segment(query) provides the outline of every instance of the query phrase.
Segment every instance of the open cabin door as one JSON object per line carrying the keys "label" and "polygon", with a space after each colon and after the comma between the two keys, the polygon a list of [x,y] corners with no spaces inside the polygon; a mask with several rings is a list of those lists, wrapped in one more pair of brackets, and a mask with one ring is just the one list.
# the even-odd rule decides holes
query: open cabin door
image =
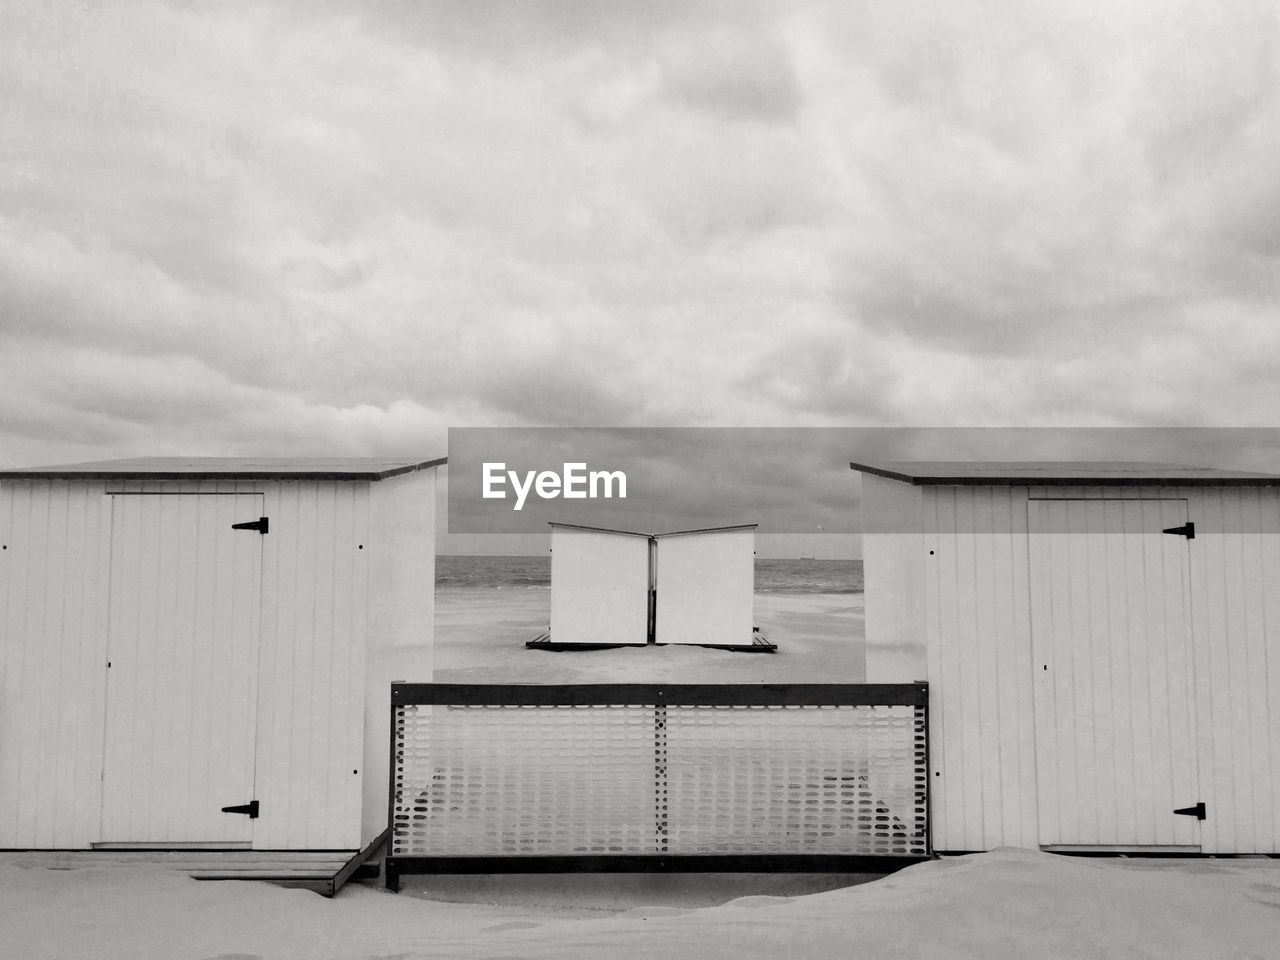
{"label": "open cabin door", "polygon": [[754,572],[754,525],[660,535],[656,539],[656,641],[665,644],[693,644],[727,646],[751,644],[753,630]]}
{"label": "open cabin door", "polygon": [[643,534],[552,524],[550,639],[557,645],[645,645],[649,636],[650,584],[650,538]]}
{"label": "open cabin door", "polygon": [[256,710],[263,536],[257,529],[233,529],[233,524],[258,521],[264,504],[261,494],[113,494],[112,499],[107,676],[101,842],[121,845],[248,846],[253,834],[249,813],[226,813],[222,807],[247,805],[253,800]]}
{"label": "open cabin door", "polygon": [[1188,552],[1186,500],[1168,499],[1063,499],[1029,501],[1030,569],[1039,840],[1044,847],[1199,850],[1199,809],[1190,649]]}

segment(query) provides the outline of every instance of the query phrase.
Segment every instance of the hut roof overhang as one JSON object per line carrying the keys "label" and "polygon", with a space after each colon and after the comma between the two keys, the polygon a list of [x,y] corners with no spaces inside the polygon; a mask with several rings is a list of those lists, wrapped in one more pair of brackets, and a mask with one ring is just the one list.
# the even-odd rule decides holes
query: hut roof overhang
{"label": "hut roof overhang", "polygon": [[0,480],[270,480],[375,481],[447,464],[447,458],[428,459],[378,458],[273,458],[207,457],[145,457],[12,469],[0,469]]}
{"label": "hut roof overhang", "polygon": [[850,467],[857,471],[918,486],[934,485],[1039,486],[1057,485],[1152,486],[1280,486],[1280,475],[1176,464],[1110,461],[886,461],[870,463],[851,462]]}

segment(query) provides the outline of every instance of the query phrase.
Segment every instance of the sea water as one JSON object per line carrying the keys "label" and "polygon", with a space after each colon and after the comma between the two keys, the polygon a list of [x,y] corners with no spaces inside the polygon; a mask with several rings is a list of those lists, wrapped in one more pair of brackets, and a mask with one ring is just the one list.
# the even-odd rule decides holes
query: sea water
{"label": "sea water", "polygon": [[[808,594],[861,594],[863,590],[863,569],[861,560],[813,559],[757,559],[754,564],[756,593],[801,595]],[[546,589],[550,587],[550,558],[546,556],[439,556],[436,565],[436,582],[438,587],[453,588],[513,590]]]}

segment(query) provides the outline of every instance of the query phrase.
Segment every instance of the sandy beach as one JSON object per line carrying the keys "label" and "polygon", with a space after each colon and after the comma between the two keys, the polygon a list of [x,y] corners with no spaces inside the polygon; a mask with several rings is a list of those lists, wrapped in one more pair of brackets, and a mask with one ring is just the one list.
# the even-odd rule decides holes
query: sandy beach
{"label": "sandy beach", "polygon": [[865,651],[863,639],[863,598],[861,594],[801,594],[756,593],[755,624],[779,649],[773,654],[748,653],[679,646],[667,646],[564,652],[526,649],[525,643],[549,629],[550,589],[439,588],[436,595],[436,636],[434,678],[437,682],[504,683],[669,682],[746,683],[783,682],[862,682],[865,677]]}
{"label": "sandy beach", "polygon": [[918,864],[883,880],[821,892],[796,878],[765,876],[746,884],[709,878],[577,878],[558,886],[554,878],[480,878],[460,883],[438,880],[413,896],[352,884],[331,901],[308,892],[242,882],[203,883],[158,870],[50,870],[0,862],[0,952],[7,957],[42,960],[76,957],[106,960],[415,960],[419,958],[673,958],[799,960],[840,957],[988,960],[1132,958],[1261,960],[1276,956],[1276,918],[1280,903],[1280,865],[1268,860],[1088,860],[1004,847],[990,853]]}

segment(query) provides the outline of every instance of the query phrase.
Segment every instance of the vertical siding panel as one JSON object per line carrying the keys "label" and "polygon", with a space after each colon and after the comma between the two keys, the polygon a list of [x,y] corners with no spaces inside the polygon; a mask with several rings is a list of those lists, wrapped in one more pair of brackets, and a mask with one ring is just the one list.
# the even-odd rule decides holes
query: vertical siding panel
{"label": "vertical siding panel", "polygon": [[1032,659],[1033,720],[1037,790],[1036,801],[1037,842],[1056,842],[1056,824],[1060,822],[1058,816],[1058,781],[1056,741],[1056,717],[1053,705],[1055,673],[1052,677],[1046,669],[1051,653],[1049,626],[1053,615],[1053,579],[1047,575],[1053,559],[1053,540],[1042,533],[1051,523],[1052,504],[1040,501],[1034,489],[1028,504],[1028,594],[1030,619]]}
{"label": "vertical siding panel", "polygon": [[100,771],[101,669],[102,631],[92,573],[97,551],[97,535],[85,518],[93,484],[43,481],[16,481],[0,485],[0,539],[6,546],[0,559],[0,846],[23,847],[84,846],[94,837],[96,785],[82,774],[87,766]]}
{"label": "vertical siding panel", "polygon": [[321,527],[321,517],[326,486],[309,481],[300,488],[299,524],[297,533],[299,566],[295,587],[298,599],[298,629],[295,639],[296,680],[302,680],[295,703],[292,730],[293,773],[290,784],[289,801],[292,825],[290,844],[303,847],[309,846],[315,816],[312,775],[316,759],[324,755],[325,745],[316,707],[321,690],[320,664],[324,655],[322,637],[325,599],[322,578],[331,559],[323,548],[324,541],[332,532]]}
{"label": "vertical siding panel", "polygon": [[[1155,824],[1168,813],[1157,808],[1158,798],[1174,793],[1172,753],[1175,736],[1171,725],[1157,722],[1152,718],[1169,716],[1170,679],[1169,651],[1147,646],[1144,667],[1146,678],[1144,703],[1149,705],[1149,713],[1145,719],[1145,728],[1151,739],[1151,788],[1145,791],[1142,784],[1136,784],[1135,794],[1139,799],[1142,829],[1139,843],[1169,842],[1156,831]],[[1154,627],[1149,637],[1168,636],[1169,599],[1163,589],[1167,581],[1163,543],[1156,538],[1144,539],[1143,559],[1145,611],[1146,621]],[[1138,514],[1137,534],[1160,528],[1160,513],[1139,509]]]}
{"label": "vertical siding panel", "polygon": [[1231,685],[1231,653],[1227,640],[1229,634],[1225,544],[1221,533],[1225,509],[1221,490],[1215,489],[1204,498],[1204,524],[1210,533],[1197,539],[1203,559],[1205,589],[1200,601],[1205,610],[1205,632],[1200,641],[1207,659],[1207,681],[1211,715],[1206,721],[1212,726],[1207,769],[1202,772],[1202,796],[1212,813],[1215,852],[1235,852],[1238,848],[1234,816],[1235,800],[1232,788],[1231,751],[1232,701],[1234,694]]}
{"label": "vertical siding panel", "polygon": [[260,819],[255,825],[253,844],[257,849],[287,848],[287,802],[283,790],[289,775],[287,754],[283,746],[287,741],[285,726],[291,711],[290,688],[285,657],[288,647],[288,618],[287,591],[282,571],[292,568],[291,532],[296,526],[292,497],[285,495],[291,486],[278,483],[264,484],[264,512],[270,519],[272,530],[264,540],[262,595],[262,628],[259,655],[259,683],[254,793],[260,804]]}
{"label": "vertical siding panel", "polygon": [[305,796],[302,790],[311,743],[307,712],[312,698],[310,641],[314,624],[314,594],[313,590],[315,483],[307,482],[293,485],[296,502],[293,528],[286,533],[290,544],[291,565],[282,569],[284,595],[290,605],[290,627],[287,633],[286,680],[289,685],[289,712],[285,718],[285,739],[283,747],[287,757],[288,776],[283,792],[288,817],[286,835],[288,848],[305,847]]}
{"label": "vertical siding panel", "polygon": [[101,817],[103,741],[107,675],[108,615],[108,577],[110,553],[110,498],[105,495],[105,487],[102,483],[76,484],[81,494],[84,532],[78,556],[79,599],[74,684],[83,693],[66,713],[66,735],[62,742],[77,744],[72,799],[68,799],[69,816],[56,841],[58,847],[85,847],[99,836]]}
{"label": "vertical siding panel", "polygon": [[[1195,680],[1196,758],[1200,796],[1213,809],[1215,804],[1214,739],[1215,725],[1213,687],[1214,655],[1212,637],[1216,634],[1213,625],[1210,561],[1213,550],[1213,538],[1208,525],[1211,512],[1210,502],[1215,494],[1213,488],[1194,488],[1188,492],[1189,515],[1204,532],[1198,535],[1190,556],[1192,667]],[[1202,849],[1207,853],[1220,848],[1219,817],[1211,816],[1201,824]]]}
{"label": "vertical siding panel", "polygon": [[66,695],[68,689],[82,689],[73,682],[83,657],[76,628],[82,586],[78,553],[83,549],[84,525],[80,506],[83,501],[83,486],[60,482],[51,485],[52,501],[50,541],[57,555],[49,585],[49,598],[57,626],[47,637],[56,669],[50,671],[52,683],[45,709],[52,703],[60,708],[52,711],[46,767],[50,771],[46,812],[47,822],[42,831],[42,845],[55,846],[65,823],[74,818],[74,798],[75,768],[78,750],[65,722],[68,711],[73,709]]}
{"label": "vertical siding panel", "polygon": [[1257,488],[1239,488],[1241,515],[1242,578],[1240,585],[1240,601],[1244,621],[1249,697],[1247,723],[1248,754],[1239,765],[1249,779],[1250,787],[1248,851],[1256,852],[1266,849],[1277,831],[1270,804],[1269,725],[1267,674],[1267,641],[1262,599],[1267,591],[1267,584],[1262,575],[1263,560],[1262,541],[1263,516],[1261,491]]}
{"label": "vertical siding panel", "polygon": [[26,731],[24,720],[24,678],[27,642],[25,631],[26,603],[29,596],[28,579],[30,575],[28,523],[30,483],[11,483],[2,488],[4,495],[5,523],[4,542],[8,547],[3,559],[5,574],[3,585],[4,619],[0,623],[4,630],[5,641],[0,650],[0,744],[0,846],[22,846],[29,824],[24,820],[22,798],[25,785],[22,779],[23,747]]}
{"label": "vertical siding panel", "polygon": [[1233,805],[1230,812],[1233,828],[1233,853],[1249,850],[1252,831],[1251,786],[1252,770],[1248,762],[1250,751],[1249,715],[1253,683],[1249,670],[1247,626],[1244,621],[1244,572],[1241,538],[1242,503],[1238,489],[1223,490],[1222,532],[1223,550],[1223,587],[1226,630],[1222,639],[1227,652],[1232,696],[1230,702],[1230,729],[1223,741],[1230,746],[1229,763]]}
{"label": "vertical siding panel", "polygon": [[[1135,842],[1151,842],[1151,838],[1142,836],[1140,825],[1146,821],[1141,811],[1134,774],[1151,751],[1150,735],[1147,650],[1145,644],[1126,642],[1115,651],[1112,696],[1120,722],[1117,727],[1115,764],[1118,788],[1116,829],[1118,836],[1135,838]],[[1142,597],[1145,576],[1140,512],[1122,503],[1123,510],[1115,526],[1121,536],[1113,574],[1117,588],[1113,592],[1116,602],[1111,608],[1112,622],[1120,625],[1123,638],[1147,636],[1144,604],[1134,602],[1134,598]]]}
{"label": "vertical siding panel", "polygon": [[368,548],[360,551],[355,518],[357,501],[367,517],[367,484],[356,482],[288,482],[273,487],[271,551],[264,586],[264,638],[270,634],[270,645],[263,650],[257,778],[257,794],[264,808],[253,842],[261,849],[351,848],[358,839],[362,769],[363,656],[365,604],[363,583],[357,584],[357,568]]}
{"label": "vertical siding panel", "polygon": [[1034,700],[1033,684],[1035,669],[1031,638],[1030,583],[1030,550],[1028,528],[1028,488],[1011,488],[1008,504],[1011,610],[1012,615],[1009,656],[1002,674],[1004,685],[1002,720],[1016,763],[1012,784],[1017,798],[1012,818],[1005,818],[1009,828],[1004,843],[1032,847],[1037,844],[1037,801]]}
{"label": "vertical siding panel", "polygon": [[18,786],[17,811],[22,835],[37,843],[38,781],[39,757],[35,748],[40,714],[38,687],[42,671],[40,638],[43,625],[43,587],[46,563],[45,544],[42,534],[44,515],[39,503],[45,498],[44,485],[30,485],[23,483],[15,534],[22,551],[20,555],[24,570],[22,581],[22,600],[17,628],[22,652],[18,668],[18,686],[15,691],[19,714],[18,727],[22,732],[17,741],[18,766],[16,780]]}
{"label": "vertical siding panel", "polygon": [[1005,766],[1002,762],[1000,712],[1001,647],[1005,632],[1000,626],[1005,613],[1002,595],[1008,594],[997,581],[1007,569],[996,562],[996,505],[1007,497],[1005,491],[988,487],[969,489],[969,496],[973,504],[973,543],[974,649],[970,650],[978,664],[978,712],[979,734],[982,739],[982,778],[977,799],[980,806],[974,825],[978,829],[979,849],[1001,844],[1002,798],[1004,794]]}
{"label": "vertical siding panel", "polygon": [[1085,548],[1084,513],[1070,515],[1063,504],[1054,504],[1052,513],[1057,519],[1051,530],[1066,529],[1072,536],[1054,539],[1055,550],[1050,564],[1055,568],[1063,564],[1070,573],[1061,591],[1054,591],[1051,623],[1068,625],[1075,635],[1070,652],[1064,655],[1060,649],[1055,649],[1049,672],[1056,675],[1054,700],[1056,724],[1055,741],[1059,755],[1057,790],[1059,796],[1057,824],[1066,836],[1082,836],[1081,810],[1087,798],[1080,789],[1085,782],[1085,771],[1077,765],[1079,751],[1067,748],[1079,734],[1084,678],[1081,662],[1088,657],[1088,638],[1078,621],[1080,611],[1088,611],[1087,587],[1080,579],[1081,556]]}
{"label": "vertical siding panel", "polygon": [[942,777],[934,777],[934,842],[944,850],[963,850],[963,821],[957,818],[963,786],[960,732],[965,719],[957,713],[955,699],[950,693],[959,686],[959,667],[954,644],[949,643],[944,626],[950,622],[954,584],[947,576],[946,555],[952,546],[942,522],[947,513],[943,502],[949,492],[941,488],[926,488],[924,492],[925,529],[929,531],[927,538],[929,593],[928,616],[929,678],[937,678],[933,710],[935,734],[930,748],[939,752],[933,766],[941,769]]}
{"label": "vertical siding panel", "polygon": [[33,742],[33,759],[38,765],[35,769],[35,788],[33,792],[34,834],[37,844],[45,848],[52,844],[56,798],[58,793],[57,754],[58,710],[48,708],[58,702],[59,674],[63,628],[65,555],[63,549],[66,539],[66,483],[42,483],[43,495],[38,501],[41,507],[41,529],[32,532],[42,541],[43,575],[35,600],[41,611],[39,628],[31,637],[39,637],[37,675],[26,677],[35,692]]}
{"label": "vertical siding panel", "polygon": [[344,641],[336,620],[335,592],[339,579],[338,483],[318,485],[314,523],[316,538],[315,591],[317,597],[312,669],[314,698],[309,707],[315,739],[308,765],[308,776],[314,797],[321,798],[306,813],[306,845],[314,847],[320,844],[334,798],[336,765],[332,720],[336,705],[333,701],[333,673],[335,646]]}
{"label": "vertical siding panel", "polygon": [[15,704],[16,698],[18,641],[14,628],[17,592],[14,583],[20,566],[14,562],[17,552],[14,536],[14,492],[12,484],[0,481],[0,544],[5,549],[0,549],[0,847],[14,847],[18,830],[16,782],[17,778],[16,759],[17,731]]}
{"label": "vertical siding panel", "polygon": [[[390,771],[383,769],[365,769],[365,737],[374,735],[365,726],[364,679],[367,674],[367,654],[369,642],[369,572],[372,483],[353,484],[353,527],[352,536],[356,543],[352,573],[351,641],[345,667],[346,689],[349,702],[345,715],[348,723],[347,756],[351,769],[359,771],[350,778],[339,840],[342,846],[352,845],[348,838],[354,829],[355,845],[362,845],[363,801],[366,781],[381,783],[388,779]],[[427,589],[434,591],[434,577]],[[387,816],[381,809],[376,812],[379,817]],[[429,682],[433,677],[428,675],[422,679]]]}
{"label": "vertical siding panel", "polygon": [[1127,703],[1113,696],[1119,670],[1115,661],[1123,656],[1123,645],[1110,629],[1116,609],[1123,606],[1121,589],[1123,570],[1119,554],[1123,548],[1124,505],[1108,500],[1099,500],[1095,517],[1095,525],[1088,534],[1090,550],[1096,561],[1092,566],[1090,593],[1092,656],[1090,685],[1094,693],[1093,712],[1103,730],[1116,731],[1110,738],[1109,750],[1095,744],[1096,771],[1095,792],[1095,841],[1109,845],[1119,842],[1118,798],[1129,785],[1116,756],[1116,745],[1124,741],[1120,733],[1124,728]]}
{"label": "vertical siding panel", "polygon": [[980,697],[972,695],[980,689],[982,677],[977,647],[973,575],[975,555],[974,508],[971,489],[953,488],[951,500],[951,541],[945,557],[946,568],[951,585],[951,616],[943,637],[956,651],[959,682],[957,689],[970,692],[956,701],[961,711],[962,753],[963,760],[959,812],[962,823],[962,843],[964,849],[979,849],[982,843],[982,795],[984,767]]}
{"label": "vertical siding panel", "polygon": [[352,603],[351,590],[356,542],[354,538],[352,509],[354,483],[334,485],[333,517],[331,523],[333,534],[333,563],[330,626],[332,640],[328,648],[325,705],[324,712],[328,745],[326,763],[316,772],[324,781],[325,802],[315,835],[314,843],[328,845],[340,835],[341,825],[333,821],[345,809],[352,773],[360,764],[350,764],[348,747],[350,698],[346,687],[347,673],[345,666],[352,641]]}
{"label": "vertical siding panel", "polygon": [[1266,742],[1268,749],[1266,762],[1269,810],[1273,827],[1270,834],[1261,838],[1259,852],[1280,853],[1280,592],[1269,586],[1280,582],[1280,489],[1267,488],[1260,493],[1262,515],[1261,536],[1262,555],[1261,562],[1262,580],[1267,586],[1261,591],[1264,640],[1265,672],[1267,680]]}

